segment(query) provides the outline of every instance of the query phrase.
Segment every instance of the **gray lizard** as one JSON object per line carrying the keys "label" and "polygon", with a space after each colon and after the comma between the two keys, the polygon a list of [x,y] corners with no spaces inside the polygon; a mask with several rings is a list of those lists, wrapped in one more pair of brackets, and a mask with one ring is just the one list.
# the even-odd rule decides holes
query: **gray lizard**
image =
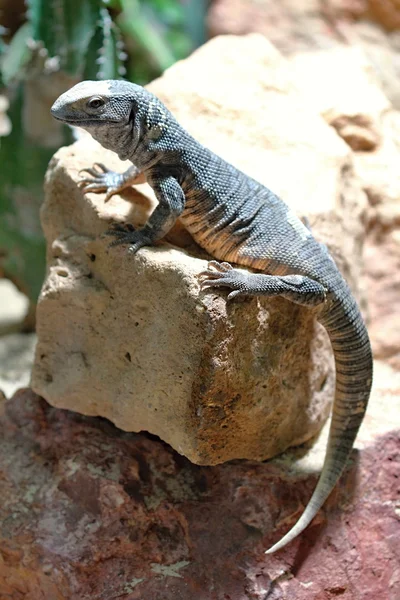
{"label": "gray lizard", "polygon": [[[170,112],[152,93],[137,85],[124,81],[85,81],[76,85],[57,99],[51,110],[54,117],[68,124],[83,127],[103,146],[116,152],[121,160],[129,159],[134,165],[123,174],[115,174],[99,164],[85,170],[89,173],[81,182],[84,191],[106,191],[106,200],[132,183],[139,173],[144,173],[158,200],[158,204],[143,228],[136,230],[130,225],[117,225],[107,233],[115,238],[111,245],[128,244],[130,251],[134,253],[144,246],[152,245],[169,231],[179,217],[196,242],[218,261],[211,261],[208,268],[202,275],[202,287],[228,288],[228,299],[246,295],[280,296],[290,301],[310,308],[329,334],[335,358],[336,370],[336,389],[329,439],[323,469],[315,490],[303,514],[290,531],[266,553],[271,553],[282,548],[307,527],[327,498],[342,473],[365,413],[372,383],[372,356],[368,335],[355,300],[325,246],[316,241],[311,232],[275,194],[200,144],[181,126]],[[255,273],[231,267],[231,263],[254,269]]]}

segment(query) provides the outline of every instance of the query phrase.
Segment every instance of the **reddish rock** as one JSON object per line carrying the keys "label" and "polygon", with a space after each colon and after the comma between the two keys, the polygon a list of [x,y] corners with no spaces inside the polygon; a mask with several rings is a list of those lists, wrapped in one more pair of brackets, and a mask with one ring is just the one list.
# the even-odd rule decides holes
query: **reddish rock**
{"label": "reddish rock", "polygon": [[297,519],[315,486],[316,474],[300,473],[286,457],[266,463],[239,461],[213,467],[197,467],[157,439],[143,434],[122,433],[104,419],[86,417],[51,407],[28,390],[22,390],[6,403],[5,415],[0,419],[0,600],[110,600],[120,598],[128,600],[322,600],[397,600],[400,596],[400,527],[398,519],[400,452],[400,432],[385,433],[354,456],[353,464],[317,519],[297,541],[276,555],[267,556],[262,552]]}

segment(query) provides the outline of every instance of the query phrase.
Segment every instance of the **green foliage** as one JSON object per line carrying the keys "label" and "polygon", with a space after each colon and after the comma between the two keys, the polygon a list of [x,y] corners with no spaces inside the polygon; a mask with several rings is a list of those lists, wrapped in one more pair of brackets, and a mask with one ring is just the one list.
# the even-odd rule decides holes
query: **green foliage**
{"label": "green foliage", "polygon": [[27,42],[31,37],[31,33],[32,29],[30,23],[26,23],[19,28],[19,29],[13,37],[8,47],[3,42],[3,53],[1,63],[1,74],[4,85],[8,85],[16,75],[14,74],[21,72],[25,67],[29,61],[30,57],[30,53]]}
{"label": "green foliage", "polygon": [[23,93],[21,85],[16,92],[9,115],[13,125],[12,134],[4,138],[0,146],[0,163],[2,167],[2,173],[0,189],[0,238],[2,251],[6,250],[2,266],[6,274],[15,281],[20,288],[31,298],[36,298],[40,290],[40,286],[44,271],[44,261],[45,251],[44,242],[38,222],[38,210],[42,193],[43,177],[43,168],[48,162],[51,157],[51,150],[41,148],[27,140],[22,127]]}
{"label": "green foliage", "polygon": [[[3,40],[3,37],[6,33],[6,29],[2,26],[0,24],[0,65],[5,58],[7,46]],[[0,89],[3,88],[5,84],[3,78],[2,70],[0,68]]]}
{"label": "green foliage", "polygon": [[[131,80],[144,84],[178,60],[188,55],[193,48],[204,41],[204,16],[207,0],[26,0],[25,21],[6,44],[1,37],[6,32],[0,27],[0,88],[4,88],[10,100],[9,117],[12,123],[12,133],[0,140],[0,162],[2,175],[0,179],[0,266],[34,301],[39,291],[44,271],[44,244],[39,223],[39,209],[42,199],[42,187],[44,175],[49,160],[57,148],[48,143],[45,135],[40,140],[33,139],[24,119],[32,102],[32,89],[40,92],[29,84],[42,79],[47,92],[43,96],[56,98],[60,91],[60,81],[71,81],[71,85],[81,79],[104,79],[126,77]],[[65,128],[59,143],[70,143],[71,136]],[[48,111],[48,106],[44,103],[42,109]]]}
{"label": "green foliage", "polygon": [[27,0],[29,9],[27,14],[32,27],[32,39],[42,42],[50,57],[58,57],[60,69],[71,75],[81,76],[85,73],[92,77],[97,75],[99,61],[102,66],[106,69],[110,77],[117,78],[124,73],[120,49],[121,39],[109,13],[102,0]]}
{"label": "green foliage", "polygon": [[101,8],[94,32],[86,53],[86,57],[85,68],[83,74],[83,79],[113,79],[125,75],[126,71],[123,62],[127,56],[124,50],[124,44],[119,30],[112,20],[110,14],[105,8]]}
{"label": "green foliage", "polygon": [[198,45],[205,40],[205,31],[204,18],[207,0],[110,0],[107,4],[117,12],[116,21],[124,36],[130,52],[127,64],[127,75],[128,79],[144,84],[161,73],[175,62],[185,57]]}
{"label": "green foliage", "polygon": [[95,0],[28,0],[28,17],[32,26],[32,38],[43,43],[50,56],[58,56],[60,60],[60,67],[68,73],[73,74],[78,73],[85,61],[85,55],[99,18],[100,9],[99,2]]}

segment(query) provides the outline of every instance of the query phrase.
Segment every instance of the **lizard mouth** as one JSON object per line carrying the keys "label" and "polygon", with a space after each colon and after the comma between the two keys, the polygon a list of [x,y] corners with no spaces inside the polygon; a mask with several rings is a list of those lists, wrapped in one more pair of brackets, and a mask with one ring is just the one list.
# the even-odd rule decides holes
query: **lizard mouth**
{"label": "lizard mouth", "polygon": [[74,125],[85,124],[94,124],[99,122],[99,120],[97,119],[74,119],[57,115],[53,113],[52,112],[52,116],[57,120],[68,124]]}
{"label": "lizard mouth", "polygon": [[67,117],[60,116],[53,113],[52,112],[52,116],[57,120],[64,123],[75,126],[82,127],[90,125],[98,125],[105,124],[110,125],[117,124],[119,121],[107,120],[106,122],[99,119],[94,118],[90,119],[90,118],[75,119]]}

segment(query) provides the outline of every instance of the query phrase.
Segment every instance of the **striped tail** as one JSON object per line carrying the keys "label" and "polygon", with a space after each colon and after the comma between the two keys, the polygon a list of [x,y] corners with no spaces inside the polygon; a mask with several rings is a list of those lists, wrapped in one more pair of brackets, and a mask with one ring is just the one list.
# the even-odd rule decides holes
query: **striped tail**
{"label": "striped tail", "polygon": [[331,306],[329,312],[325,310],[319,320],[328,332],[334,353],[336,369],[336,388],[331,425],[325,460],[318,484],[302,516],[289,532],[265,553],[270,554],[279,550],[289,543],[307,527],[324,503],[336,484],[346,464],[365,413],[371,389],[373,365],[369,337],[355,300],[350,295],[342,299],[337,299]]}

